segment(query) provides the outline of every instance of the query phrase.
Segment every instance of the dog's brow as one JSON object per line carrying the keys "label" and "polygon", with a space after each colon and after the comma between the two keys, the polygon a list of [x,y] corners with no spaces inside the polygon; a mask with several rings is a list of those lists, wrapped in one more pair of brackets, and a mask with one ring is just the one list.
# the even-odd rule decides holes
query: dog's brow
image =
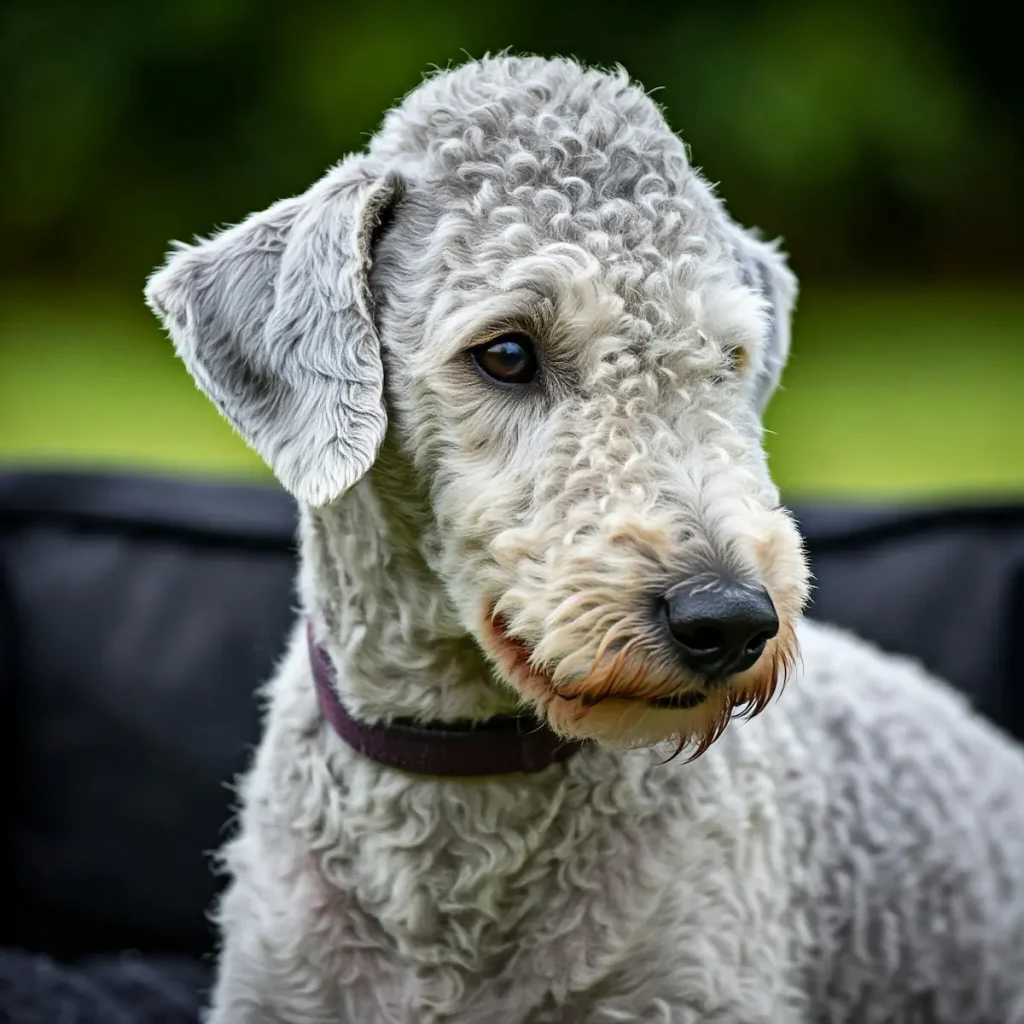
{"label": "dog's brow", "polygon": [[537,329],[539,318],[539,307],[543,300],[539,293],[525,288],[520,288],[510,292],[495,292],[470,299],[453,308],[449,307],[431,317],[426,326],[427,337],[437,339],[437,355],[442,362],[454,357],[467,349],[503,331],[518,330],[530,333]]}

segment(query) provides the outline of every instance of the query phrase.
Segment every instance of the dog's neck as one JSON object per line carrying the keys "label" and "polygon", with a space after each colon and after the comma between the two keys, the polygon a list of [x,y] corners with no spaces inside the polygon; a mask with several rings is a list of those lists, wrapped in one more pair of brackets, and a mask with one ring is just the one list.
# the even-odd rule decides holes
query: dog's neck
{"label": "dog's neck", "polygon": [[[563,764],[535,774],[518,773],[482,779],[427,780],[358,756],[330,729],[309,730],[305,725],[279,748],[281,776],[293,778],[296,746],[307,745],[329,770],[313,773],[317,785],[329,780],[339,813],[305,818],[303,810],[287,811],[290,826],[309,820],[308,848],[317,852],[323,879],[335,890],[353,894],[359,934],[381,927],[405,963],[423,964],[423,986],[431,985],[439,964],[478,979],[520,953],[512,934],[547,934],[552,906],[560,920],[568,920],[582,898],[593,899],[562,880],[566,860],[610,837],[642,830],[644,818],[663,800],[666,784],[648,785],[648,775],[660,759],[642,751],[614,752],[593,746]],[[514,693],[496,679],[474,639],[461,629],[421,542],[422,526],[414,516],[424,507],[393,473],[384,472],[379,467],[330,508],[303,512],[301,589],[306,611],[337,670],[340,697],[354,714],[369,721],[405,717],[446,721],[487,718],[520,710]],[[627,904],[608,912],[621,925],[612,936],[588,934],[571,958],[590,979],[617,965],[660,903],[660,889],[640,861],[615,867],[618,879],[638,872],[621,890],[630,894]],[[302,668],[281,678],[304,680],[305,643],[295,645],[291,654]],[[414,820],[423,823],[412,845],[404,823]],[[665,862],[654,839],[646,854],[657,864]],[[310,807],[309,783],[302,784],[301,807]],[[596,790],[615,794],[615,799],[591,800]],[[577,809],[593,804],[598,809],[581,817]],[[678,839],[666,834],[664,845],[675,845]]]}
{"label": "dog's neck", "polygon": [[300,585],[304,607],[335,666],[341,698],[352,713],[369,721],[406,717],[427,721],[481,720],[519,710],[515,695],[495,678],[480,648],[458,623],[438,578],[430,569],[415,525],[409,521],[417,512],[401,469],[388,459],[331,507],[304,511],[301,526],[302,569]]}

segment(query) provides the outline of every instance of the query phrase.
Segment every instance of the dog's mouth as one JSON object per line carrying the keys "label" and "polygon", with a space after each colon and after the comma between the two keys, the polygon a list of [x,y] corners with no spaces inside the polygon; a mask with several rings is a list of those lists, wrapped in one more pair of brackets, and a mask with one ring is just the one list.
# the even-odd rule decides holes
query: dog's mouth
{"label": "dog's mouth", "polygon": [[652,709],[671,710],[684,710],[699,707],[708,699],[708,694],[702,691],[690,690],[652,696],[630,691],[630,687],[605,684],[600,693],[593,693],[585,689],[567,693],[556,687],[550,674],[534,664],[532,648],[524,639],[510,632],[506,620],[500,615],[485,615],[485,631],[488,644],[496,655],[503,670],[516,684],[530,692],[542,687],[557,699],[579,701],[583,706],[590,707],[609,699],[629,701]]}
{"label": "dog's mouth", "polygon": [[653,698],[648,698],[647,702],[651,707],[667,709],[684,709],[697,707],[705,702],[708,694],[692,691]]}
{"label": "dog's mouth", "polygon": [[481,640],[505,678],[559,733],[576,738],[596,738],[618,745],[647,745],[668,739],[679,744],[677,750],[692,746],[696,757],[716,740],[734,714],[751,716],[762,710],[787,672],[795,647],[791,627],[785,626],[781,636],[769,642],[766,654],[755,667],[729,681],[696,690],[691,681],[672,688],[672,680],[662,678],[657,666],[650,672],[643,661],[612,657],[607,665],[596,665],[584,679],[556,682],[551,673],[535,663],[530,643],[510,631],[507,621],[490,606],[481,620]]}

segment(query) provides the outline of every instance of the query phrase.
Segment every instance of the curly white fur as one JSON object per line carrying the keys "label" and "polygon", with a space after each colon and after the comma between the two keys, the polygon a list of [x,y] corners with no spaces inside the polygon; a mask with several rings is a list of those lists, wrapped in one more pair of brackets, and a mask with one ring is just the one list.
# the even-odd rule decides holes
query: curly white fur
{"label": "curly white fur", "polygon": [[[307,192],[193,247],[179,247],[146,292],[196,380],[301,501],[303,610],[338,668],[341,699],[361,718],[482,719],[528,706],[565,734],[601,740],[541,774],[465,781],[416,777],[370,762],[344,745],[319,715],[301,624],[268,693],[264,739],[241,791],[241,828],[223,855],[231,881],[218,913],[224,936],[211,1024],[500,1022],[770,1024],[1024,1021],[1024,756],[936,680],[839,632],[798,621],[809,585],[799,538],[771,483],[761,445],[760,415],[786,359],[795,282],[778,250],[735,226],[649,98],[626,78],[559,60],[497,57],[433,76],[390,113],[366,152],[347,159]],[[679,665],[650,611],[653,594],[714,572],[766,586],[780,615],[781,631],[756,665],[713,692]],[[467,350],[508,329],[530,333],[541,351],[539,379],[514,394],[482,379]],[[725,727],[734,710],[761,710],[800,647],[801,664],[781,698],[764,715]],[[704,702],[686,710],[651,709],[648,697],[701,692]],[[701,756],[664,763],[675,741]]]}

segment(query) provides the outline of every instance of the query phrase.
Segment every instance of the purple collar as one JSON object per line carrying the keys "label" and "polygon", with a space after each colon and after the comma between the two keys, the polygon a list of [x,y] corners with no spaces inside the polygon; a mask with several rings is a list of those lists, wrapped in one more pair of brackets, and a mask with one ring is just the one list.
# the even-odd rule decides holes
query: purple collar
{"label": "purple collar", "polygon": [[466,722],[420,725],[409,719],[396,719],[388,723],[369,724],[352,717],[340,701],[335,686],[335,671],[328,654],[315,642],[311,623],[307,629],[309,652],[316,690],[322,714],[342,739],[356,751],[386,766],[424,775],[443,777],[474,777],[521,773],[535,773],[566,759],[583,747],[581,742],[564,739],[532,716],[499,716],[478,724]]}

